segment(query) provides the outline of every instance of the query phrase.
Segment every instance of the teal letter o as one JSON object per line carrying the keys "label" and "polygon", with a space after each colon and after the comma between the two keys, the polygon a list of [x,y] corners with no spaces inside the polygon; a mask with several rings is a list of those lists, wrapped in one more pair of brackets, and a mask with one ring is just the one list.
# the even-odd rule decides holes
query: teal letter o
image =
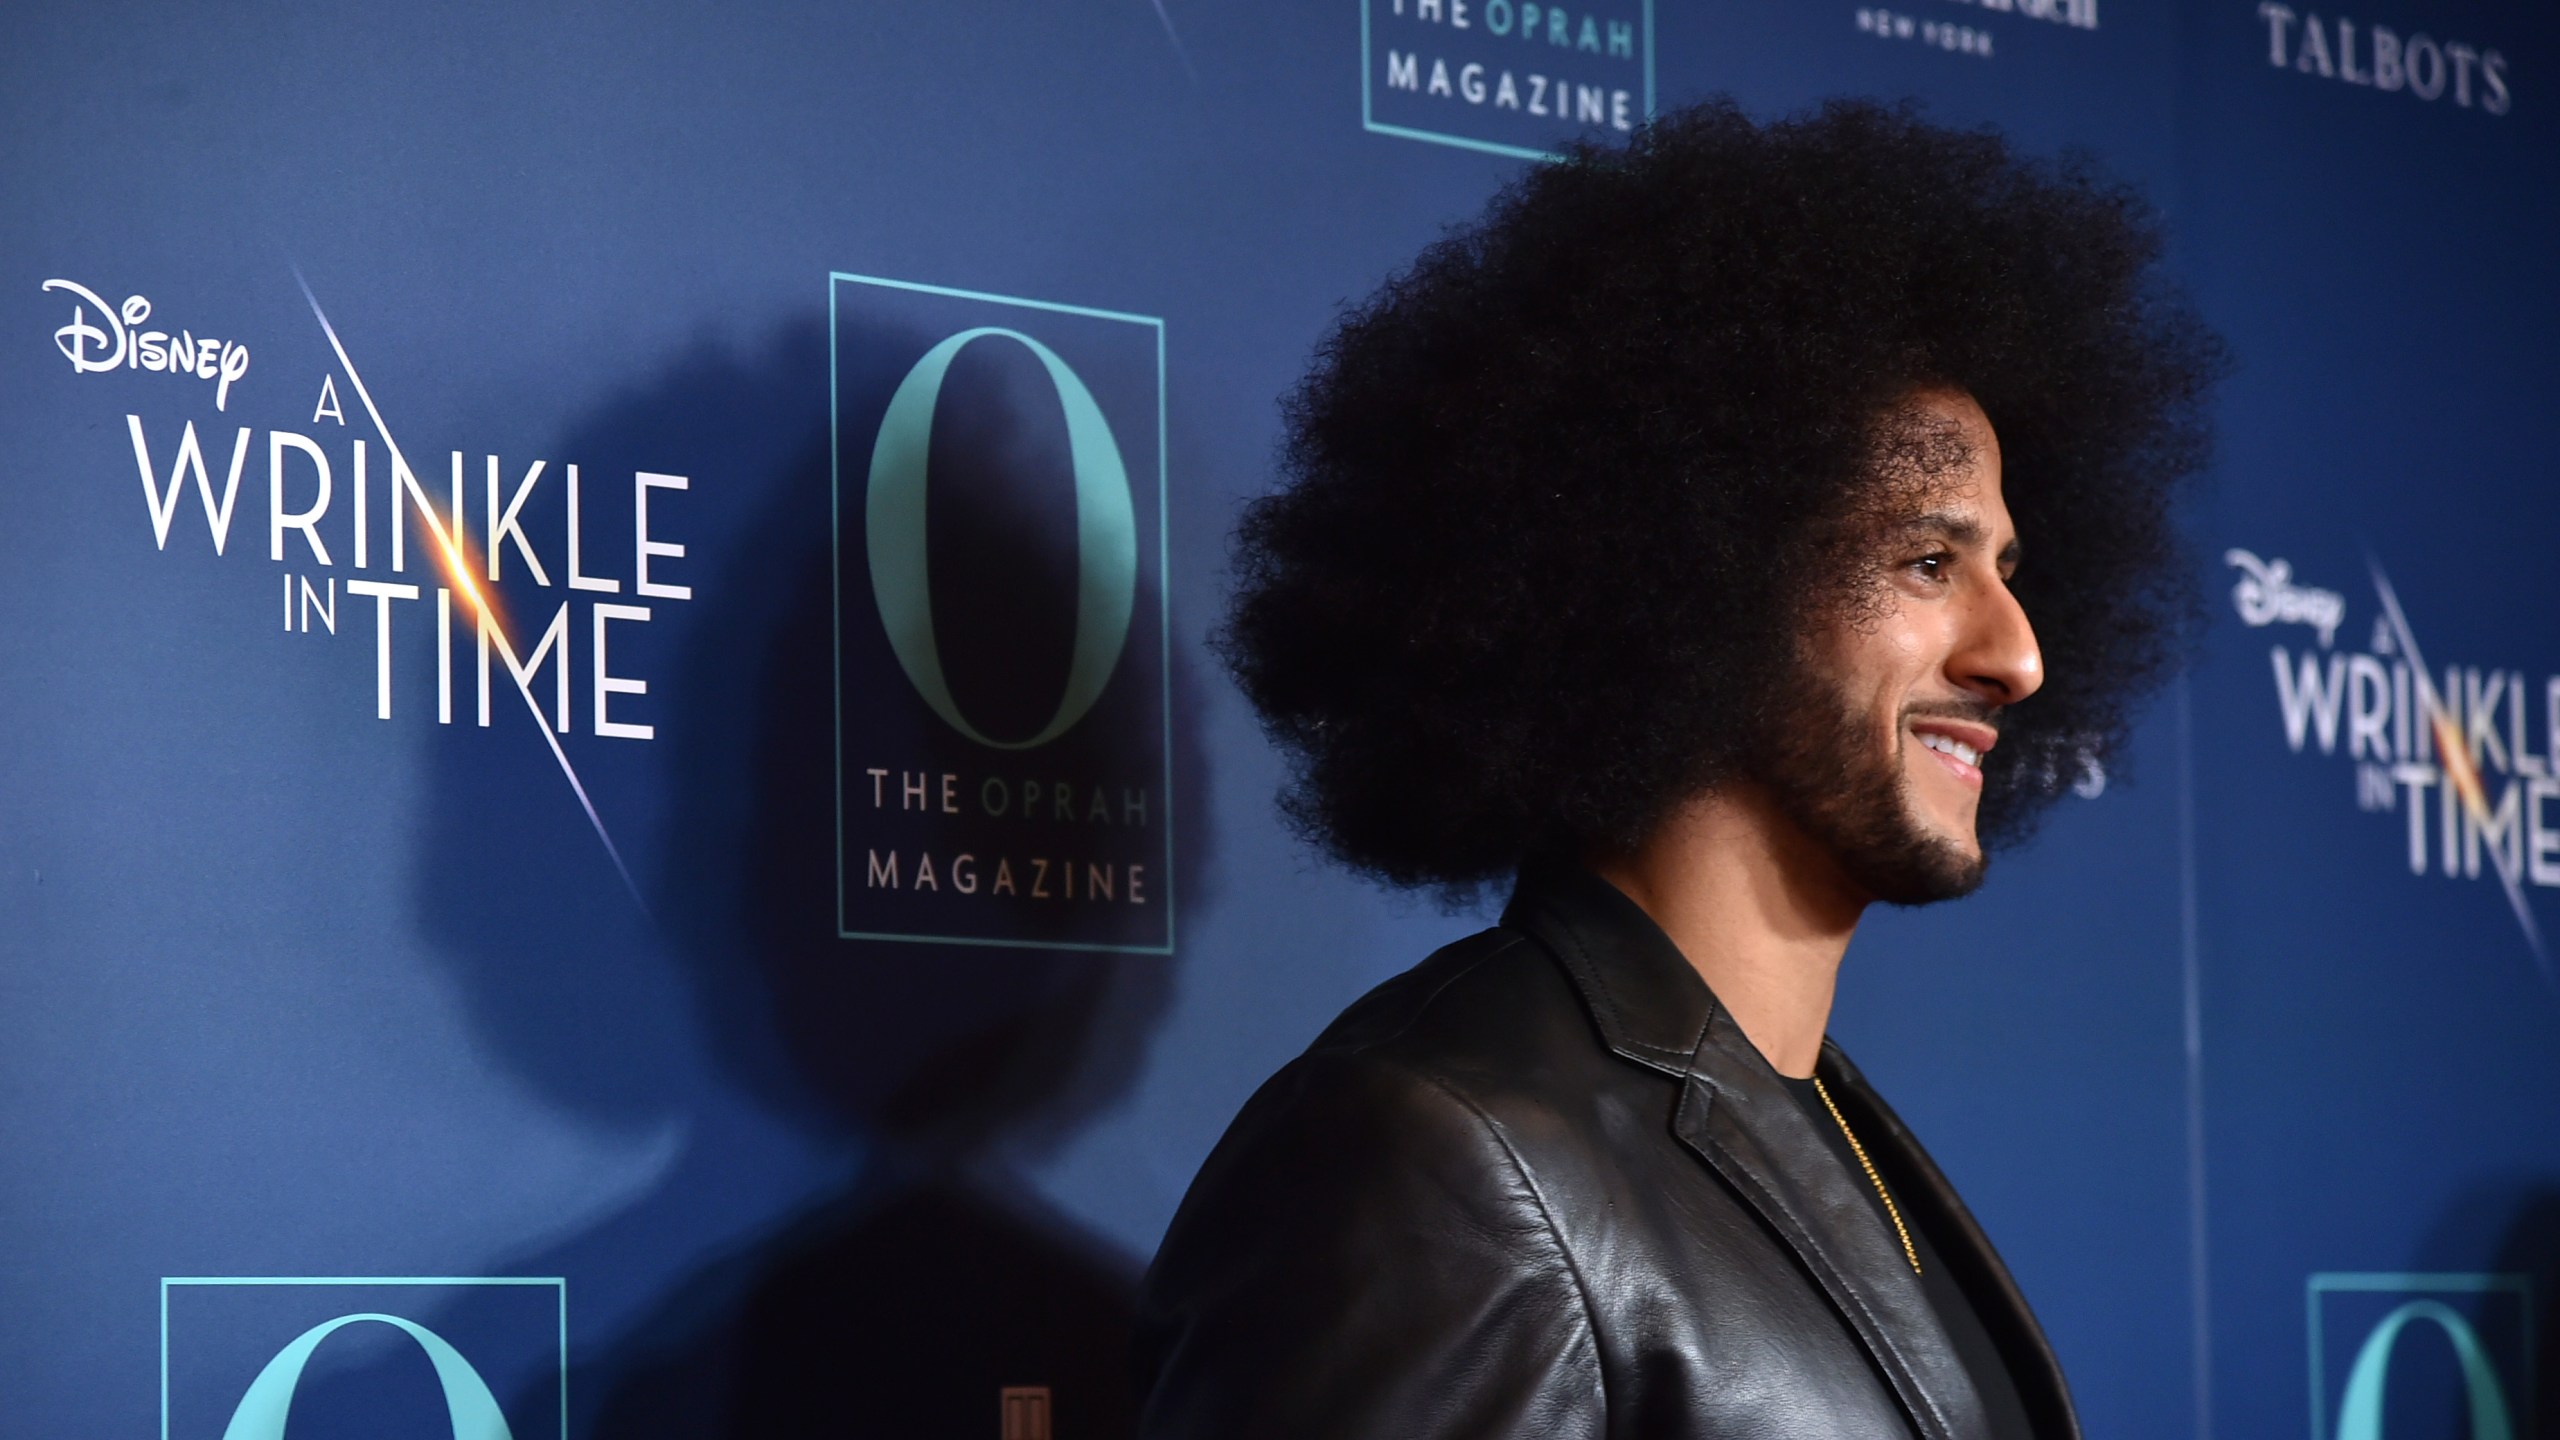
{"label": "teal letter o", "polygon": [[2344,1392],[2336,1440],[2383,1440],[2384,1399],[2390,1364],[2400,1333],[2411,1320],[2426,1319],[2440,1327],[2452,1342],[2465,1381],[2472,1440],[2513,1440],[2513,1423],[2501,1383],[2474,1330],[2460,1314],[2433,1300],[2413,1300],[2392,1311],[2367,1338],[2354,1360]]}
{"label": "teal letter o", "polygon": [[[1001,750],[1028,750],[1047,744],[1076,724],[1098,700],[1121,656],[1134,607],[1137,563],[1136,521],[1125,465],[1107,422],[1085,384],[1059,356],[1028,335],[1008,329],[982,326],[952,335],[929,350],[906,375],[891,397],[873,449],[866,495],[867,552],[875,600],[894,652],[908,678],[934,713],[970,739]],[[926,502],[931,434],[941,386],[954,359],[972,341],[992,336],[1017,341],[1039,359],[1052,383],[1066,420],[1074,479],[1077,521],[1078,577],[1074,650],[1064,691],[1051,720],[1029,739],[1005,742],[982,734],[960,711],[941,668],[933,624],[926,546]]]}
{"label": "teal letter o", "polygon": [[321,1341],[340,1328],[363,1321],[387,1323],[409,1335],[427,1354],[441,1383],[453,1440],[513,1440],[509,1428],[489,1387],[473,1366],[439,1335],[407,1319],[375,1312],[345,1315],[313,1327],[289,1343],[270,1360],[248,1387],[224,1432],[223,1440],[283,1440],[291,1405],[305,1367]]}

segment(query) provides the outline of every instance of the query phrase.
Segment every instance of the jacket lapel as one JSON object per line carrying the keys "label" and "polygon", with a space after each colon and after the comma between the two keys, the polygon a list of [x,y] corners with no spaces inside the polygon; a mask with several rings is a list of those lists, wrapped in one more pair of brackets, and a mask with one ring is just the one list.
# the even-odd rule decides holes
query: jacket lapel
{"label": "jacket lapel", "polygon": [[1683,1092],[1672,1123],[1676,1137],[1754,1209],[1796,1254],[1875,1362],[1924,1440],[1977,1440],[1986,1425],[1981,1399],[1897,1242],[1878,1220],[1860,1177],[1847,1174],[1782,1083],[1669,940],[1633,902],[1599,878],[1575,872],[1525,876],[1503,923],[1534,934],[1558,957],[1584,1000],[1604,1041],[1617,1055],[1680,1080]]}
{"label": "jacket lapel", "polygon": [[1744,1197],[1795,1251],[1888,1379],[1920,1434],[1930,1440],[1972,1440],[1987,1429],[1982,1401],[1899,1243],[1878,1219],[1861,1176],[1850,1176],[1736,1024],[1719,1010],[1708,1026],[1673,1123],[1677,1136]]}
{"label": "jacket lapel", "polygon": [[1925,1150],[1838,1047],[1826,1041],[1823,1067],[1835,1089],[1835,1097],[1913,1221],[1923,1227],[1962,1288],[2007,1365],[2035,1434],[2061,1440],[2079,1440],[2081,1432],[2065,1380],[2049,1343],[2019,1288],[1983,1231]]}

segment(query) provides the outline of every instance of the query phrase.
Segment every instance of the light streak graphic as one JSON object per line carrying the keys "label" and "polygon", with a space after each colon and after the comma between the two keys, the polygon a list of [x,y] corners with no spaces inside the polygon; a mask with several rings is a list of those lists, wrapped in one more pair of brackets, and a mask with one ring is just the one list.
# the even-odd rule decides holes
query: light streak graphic
{"label": "light streak graphic", "polygon": [[[2368,558],[2368,565],[2391,632],[2413,674],[2415,686],[2447,780],[2476,824],[2487,829],[2493,818],[2482,777],[2462,729],[2438,691],[2395,592],[2378,561]],[[2560,986],[2560,976],[2555,976],[2525,894],[2520,858],[2511,858],[2505,849],[2493,844],[2486,846],[2516,918],[2547,981]]]}
{"label": "light streak graphic", "polygon": [[1175,28],[1163,0],[1151,0],[1153,8],[1188,77],[1196,86],[1199,76]]}
{"label": "light streak graphic", "polygon": [[[626,889],[645,917],[652,918],[649,908],[585,788],[531,690],[492,594],[483,589],[476,577],[458,513],[449,525],[430,503],[418,503],[414,508],[432,543],[437,564],[453,588],[471,608],[491,643],[498,648],[538,733],[542,736]],[[393,461],[395,477],[404,473],[414,475],[342,342],[298,266],[294,276],[360,401]]]}

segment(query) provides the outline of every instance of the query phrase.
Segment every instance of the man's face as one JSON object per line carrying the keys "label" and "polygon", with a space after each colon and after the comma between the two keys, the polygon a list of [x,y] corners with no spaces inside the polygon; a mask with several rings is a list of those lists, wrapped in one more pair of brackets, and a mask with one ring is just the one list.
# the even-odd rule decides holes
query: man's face
{"label": "man's face", "polygon": [[1911,905],[1963,895],[1980,884],[1986,861],[1975,827],[1983,780],[1980,758],[1996,744],[2000,709],[2030,696],[2042,683],[2041,655],[2028,620],[2006,584],[2018,560],[2018,541],[2003,499],[1998,443],[1979,405],[1961,392],[1927,391],[1909,400],[1910,416],[1940,441],[1953,438],[1953,464],[1932,465],[1879,534],[1863,601],[1813,635],[1807,649],[1807,694],[1782,724],[1768,781],[1794,820],[1838,861],[1847,879],[1871,898]]}

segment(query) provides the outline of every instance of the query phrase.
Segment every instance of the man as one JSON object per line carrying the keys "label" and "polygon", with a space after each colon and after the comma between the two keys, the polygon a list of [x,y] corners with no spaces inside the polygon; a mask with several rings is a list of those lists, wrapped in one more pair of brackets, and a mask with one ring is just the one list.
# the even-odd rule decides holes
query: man
{"label": "man", "polygon": [[1585,150],[1534,171],[1341,322],[1288,411],[1287,485],[1247,516],[1227,656],[1298,772],[1285,806],[1310,837],[1370,875],[1459,897],[1513,880],[1503,919],[1363,998],[1256,1095],[1204,1167],[1148,1276],[1141,1329],[1149,1437],[1697,1437],[2057,1440],[2078,1434],[2061,1373],[2016,1287],[1942,1174],[1824,1032],[1841,957],[1866,906],[1947,900],[1980,884],[1986,855],[2119,746],[2128,705],[2163,673],[2191,609],[2167,501],[2203,457],[2202,400],[2218,351],[2156,280],[2157,236],[2129,193],[1900,112],[1849,104],[1763,127],[1718,104],[1661,119],[1622,151]]}

